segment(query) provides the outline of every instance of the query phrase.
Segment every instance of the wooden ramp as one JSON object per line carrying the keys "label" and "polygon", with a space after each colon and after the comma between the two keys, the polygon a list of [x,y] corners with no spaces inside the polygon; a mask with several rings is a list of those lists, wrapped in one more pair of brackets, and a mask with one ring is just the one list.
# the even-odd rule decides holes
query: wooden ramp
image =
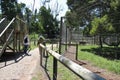
{"label": "wooden ramp", "polygon": [[15,52],[20,52],[22,50],[22,46],[24,35],[28,33],[27,28],[25,27],[27,27],[25,22],[17,17],[15,17],[10,21],[6,19],[8,18],[4,18],[0,20],[0,58],[4,52],[5,54],[5,52],[10,50],[14,53]]}

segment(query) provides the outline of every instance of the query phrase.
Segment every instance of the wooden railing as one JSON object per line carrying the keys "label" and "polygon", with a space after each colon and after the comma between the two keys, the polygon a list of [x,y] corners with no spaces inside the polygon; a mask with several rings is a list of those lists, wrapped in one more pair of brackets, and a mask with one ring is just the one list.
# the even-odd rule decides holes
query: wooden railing
{"label": "wooden railing", "polygon": [[3,35],[13,22],[14,22],[15,18],[13,18],[10,22],[0,34],[0,37]]}
{"label": "wooden railing", "polygon": [[58,70],[57,65],[57,61],[58,61],[65,65],[65,67],[67,67],[69,69],[82,79],[85,80],[105,80],[105,79],[96,74],[81,66],[69,59],[65,57],[50,49],[45,47],[43,44],[39,44],[40,58],[40,62],[41,60],[40,64],[42,65],[43,55],[43,53],[44,55],[43,50],[47,52],[48,53],[53,56],[53,66],[54,64],[53,69],[53,80],[57,80],[57,68]]}

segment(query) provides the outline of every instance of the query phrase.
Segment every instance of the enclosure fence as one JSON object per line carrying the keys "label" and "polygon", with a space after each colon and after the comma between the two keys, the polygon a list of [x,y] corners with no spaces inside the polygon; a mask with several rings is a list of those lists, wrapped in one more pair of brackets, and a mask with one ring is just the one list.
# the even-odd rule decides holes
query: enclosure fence
{"label": "enclosure fence", "polygon": [[53,66],[54,64],[52,71],[53,69],[53,80],[57,80],[57,72],[58,68],[57,67],[57,63],[58,61],[63,64],[64,64],[64,66],[71,70],[73,72],[82,79],[85,80],[105,80],[105,79],[96,74],[81,66],[69,59],[63,56],[52,50],[48,48],[42,44],[39,44],[40,58],[40,63],[42,67],[43,63],[43,56],[45,52],[53,56]]}

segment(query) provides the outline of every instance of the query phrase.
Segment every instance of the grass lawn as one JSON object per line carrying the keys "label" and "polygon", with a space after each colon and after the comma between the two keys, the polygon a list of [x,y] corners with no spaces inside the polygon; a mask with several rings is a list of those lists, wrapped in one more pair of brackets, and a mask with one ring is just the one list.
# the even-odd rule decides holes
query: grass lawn
{"label": "grass lawn", "polygon": [[[58,61],[58,79],[56,80],[83,80],[81,79],[71,71]],[[50,54],[48,59],[47,66],[47,70],[49,71],[47,71],[50,76],[51,80],[53,79],[53,75],[52,77],[53,73],[53,58]]]}
{"label": "grass lawn", "polygon": [[94,65],[99,67],[102,68],[106,69],[113,72],[117,74],[120,74],[120,60],[113,60],[107,59],[103,57],[96,55],[98,53],[94,54],[94,53],[95,52],[90,49],[97,48],[99,47],[95,45],[79,45],[78,58],[78,59],[87,60],[94,64]]}

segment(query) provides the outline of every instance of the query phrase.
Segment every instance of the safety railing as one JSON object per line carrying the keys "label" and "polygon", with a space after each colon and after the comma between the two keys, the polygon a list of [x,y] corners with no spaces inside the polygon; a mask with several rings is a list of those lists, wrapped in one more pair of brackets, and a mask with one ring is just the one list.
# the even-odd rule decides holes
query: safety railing
{"label": "safety railing", "polygon": [[40,58],[40,63],[42,67],[42,64],[44,52],[45,50],[47,54],[48,53],[53,56],[53,66],[54,64],[53,69],[53,80],[57,80],[57,68],[58,70],[57,65],[57,61],[58,61],[65,65],[65,67],[66,67],[76,74],[79,78],[80,76],[80,79],[87,80],[106,80],[100,76],[96,74],[81,66],[69,59],[65,57],[50,49],[45,47],[43,44],[39,44]]}
{"label": "safety railing", "polygon": [[14,22],[15,18],[13,18],[10,22],[0,34],[0,37],[3,35],[13,22]]}

